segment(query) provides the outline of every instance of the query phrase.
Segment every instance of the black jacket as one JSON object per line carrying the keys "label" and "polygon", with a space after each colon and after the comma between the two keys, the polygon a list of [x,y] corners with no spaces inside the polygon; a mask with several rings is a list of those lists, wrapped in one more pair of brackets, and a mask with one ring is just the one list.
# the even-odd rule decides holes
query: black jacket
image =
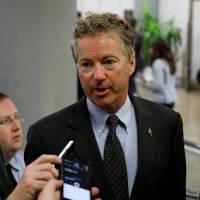
{"label": "black jacket", "polygon": [[5,199],[12,191],[11,183],[10,183],[7,172],[5,165],[5,164],[2,153],[1,148],[0,151],[0,199]]}
{"label": "black jacket", "polygon": [[[130,199],[133,200],[185,200],[186,167],[183,137],[182,121],[180,115],[176,112],[155,103],[139,98],[130,96],[132,102],[135,110],[138,136],[138,168]],[[100,187],[103,200],[112,200],[112,193],[109,188],[103,165],[103,161],[101,157],[93,131],[85,99],[81,99],[80,101],[66,108],[43,119],[31,126],[28,133],[27,144],[25,151],[25,160],[27,164],[34,160],[42,154],[59,154],[64,147],[68,140],[74,140],[74,144],[70,152],[67,153],[66,157],[86,160],[90,164],[92,184]],[[149,133],[149,127],[151,131]]]}

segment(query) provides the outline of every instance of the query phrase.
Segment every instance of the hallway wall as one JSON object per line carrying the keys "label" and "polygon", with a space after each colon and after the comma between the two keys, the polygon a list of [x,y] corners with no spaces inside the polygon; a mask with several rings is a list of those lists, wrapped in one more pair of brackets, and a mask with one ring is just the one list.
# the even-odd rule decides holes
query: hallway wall
{"label": "hallway wall", "polygon": [[117,14],[122,17],[124,17],[124,10],[128,9],[129,10],[133,9],[134,10],[135,1],[133,0],[117,0],[113,1],[103,0],[77,0],[77,10],[82,12],[82,15],[85,16],[85,12],[90,11],[99,13],[108,12],[113,12]]}
{"label": "hallway wall", "polygon": [[29,125],[40,118],[48,114],[64,107],[75,101],[77,97],[76,84],[76,67],[73,62],[70,49],[70,45],[72,37],[72,31],[74,26],[74,22],[76,18],[76,1],[72,0],[61,0],[57,1],[51,0],[0,0],[0,87],[0,91],[4,92],[13,98],[25,119],[24,126],[26,132]]}
{"label": "hallway wall", "polygon": [[[175,24],[182,29],[182,44],[179,50],[180,55],[180,59],[178,65],[178,76],[182,76],[183,70],[182,72],[183,66],[183,58],[184,60],[187,54],[187,35],[188,31],[189,15],[189,4],[190,0],[162,0],[161,2],[160,0],[159,11],[159,17],[161,21],[166,21],[172,18],[176,19],[175,20]],[[199,54],[200,36],[200,31],[199,24],[200,16],[199,12],[200,6],[200,1],[198,0],[194,0],[193,11],[193,20],[192,24],[193,28],[192,43],[192,71],[191,76],[192,82],[196,82],[196,74],[198,69],[200,69],[200,58]]]}

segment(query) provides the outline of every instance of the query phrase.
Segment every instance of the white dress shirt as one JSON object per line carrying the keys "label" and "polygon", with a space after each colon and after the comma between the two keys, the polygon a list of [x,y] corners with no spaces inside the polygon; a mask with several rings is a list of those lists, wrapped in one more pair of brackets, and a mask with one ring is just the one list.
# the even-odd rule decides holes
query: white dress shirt
{"label": "white dress shirt", "polygon": [[19,181],[24,171],[25,167],[24,156],[24,152],[20,150],[18,151],[17,151],[15,155],[10,159],[8,163],[10,164],[12,168],[11,170],[14,177],[16,181],[16,182],[20,182]]}

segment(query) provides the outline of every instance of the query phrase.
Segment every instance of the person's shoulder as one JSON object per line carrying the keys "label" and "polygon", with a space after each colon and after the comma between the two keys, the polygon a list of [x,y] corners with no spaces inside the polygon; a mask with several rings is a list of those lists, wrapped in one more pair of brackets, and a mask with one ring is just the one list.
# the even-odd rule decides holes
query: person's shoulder
{"label": "person's shoulder", "polygon": [[168,65],[167,61],[161,58],[159,58],[155,59],[155,61],[153,63],[153,67],[157,69],[165,69],[167,67],[168,69]]}
{"label": "person's shoulder", "polygon": [[175,116],[180,115],[179,113],[172,109],[158,103],[154,102],[150,100],[145,99],[140,97],[134,97],[134,101],[137,107],[139,107],[141,111],[148,113],[152,113],[157,115],[169,117],[167,116]]}
{"label": "person's shoulder", "polygon": [[43,126],[43,127],[47,125],[50,126],[55,126],[55,124],[59,125],[60,124],[64,124],[62,123],[72,118],[72,115],[73,117],[75,113],[80,113],[79,111],[84,105],[85,100],[83,99],[82,99],[77,102],[66,107],[60,110],[50,114],[42,118],[34,123],[31,127],[38,127]]}

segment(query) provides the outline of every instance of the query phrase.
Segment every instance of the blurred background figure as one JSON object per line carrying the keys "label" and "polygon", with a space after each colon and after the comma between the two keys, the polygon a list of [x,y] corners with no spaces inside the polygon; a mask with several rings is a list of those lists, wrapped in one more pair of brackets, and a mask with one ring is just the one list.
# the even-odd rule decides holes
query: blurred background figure
{"label": "blurred background figure", "polygon": [[137,24],[137,20],[134,18],[132,18],[126,21],[130,24],[131,28],[132,26],[133,31],[135,34],[135,49],[136,65],[134,73],[130,76],[129,81],[129,92],[134,95],[137,96],[139,96],[136,83],[136,76],[143,71],[145,65],[144,63],[144,59],[141,50],[142,48],[143,38],[142,34],[138,32],[136,28]]}
{"label": "blurred background figure", "polygon": [[7,95],[0,92],[0,145],[5,162],[9,177],[12,184],[13,189],[14,189],[22,174],[25,168],[24,158],[23,153],[21,150],[23,137],[21,121],[22,121],[22,117],[20,116],[16,107],[13,101]]}
{"label": "blurred background figure", "polygon": [[143,79],[145,83],[144,86],[148,88],[150,91],[152,100],[156,102],[164,105],[168,107],[173,108],[175,104],[176,100],[176,84],[175,77],[176,67],[173,53],[168,45],[163,39],[160,38],[155,40],[151,43],[149,51],[150,57],[150,64],[152,68],[152,79],[149,80],[144,74]]}

